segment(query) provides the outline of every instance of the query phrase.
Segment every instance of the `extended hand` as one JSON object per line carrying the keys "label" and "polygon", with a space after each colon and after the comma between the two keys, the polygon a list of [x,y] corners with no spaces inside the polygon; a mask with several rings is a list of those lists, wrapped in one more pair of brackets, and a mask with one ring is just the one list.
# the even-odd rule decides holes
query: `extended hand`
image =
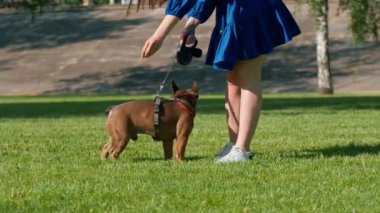
{"label": "extended hand", "polygon": [[163,39],[160,38],[154,35],[153,35],[146,41],[143,48],[142,47],[141,56],[143,58],[147,58],[151,56],[159,50],[162,44],[163,40]]}

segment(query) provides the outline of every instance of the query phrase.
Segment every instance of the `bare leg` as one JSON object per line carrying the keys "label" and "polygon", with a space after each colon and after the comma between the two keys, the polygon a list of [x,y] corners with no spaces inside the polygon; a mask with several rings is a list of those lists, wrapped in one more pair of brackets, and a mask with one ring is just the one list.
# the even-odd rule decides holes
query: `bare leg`
{"label": "bare leg", "polygon": [[[236,63],[233,70],[227,74],[227,82],[231,84],[228,85],[228,91],[233,90],[236,97],[231,97],[232,93],[228,93],[228,99],[231,104],[231,108],[235,109],[235,114],[237,113],[239,117],[237,124],[238,124],[237,132],[238,132],[236,140],[236,146],[245,151],[248,151],[259,120],[262,100],[261,87],[261,71],[262,65],[265,59],[265,56],[259,56],[259,57],[249,60],[240,61]],[[240,86],[240,96],[237,96],[238,92],[236,91]],[[228,112],[229,117],[233,116]],[[230,130],[230,122],[228,122]]]}
{"label": "bare leg", "polygon": [[225,98],[226,102],[225,105],[227,117],[227,121],[229,137],[229,141],[235,143],[237,139],[239,127],[240,101],[241,96],[241,92],[239,84],[239,77],[236,73],[239,71],[234,70],[238,67],[234,66],[236,67],[231,71],[226,74],[227,82],[227,86],[225,94]]}

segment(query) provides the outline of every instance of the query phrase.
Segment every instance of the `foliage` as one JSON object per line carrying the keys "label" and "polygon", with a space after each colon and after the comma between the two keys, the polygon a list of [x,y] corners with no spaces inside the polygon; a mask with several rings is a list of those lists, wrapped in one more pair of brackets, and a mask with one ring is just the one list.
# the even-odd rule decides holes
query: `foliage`
{"label": "foliage", "polygon": [[379,128],[380,105],[379,96],[361,96],[338,95],[331,97],[323,97],[312,94],[296,95],[264,95],[263,111],[253,144],[254,160],[243,164],[217,165],[209,159],[225,143],[227,131],[225,124],[224,101],[223,95],[201,96],[194,128],[186,152],[188,162],[163,161],[162,145],[145,136],[140,136],[138,141],[130,142],[118,162],[100,161],[100,149],[106,140],[104,108],[128,99],[149,99],[153,97],[119,96],[20,97],[0,97],[0,212],[189,212],[380,212],[379,166],[380,160]]}
{"label": "foliage", "polygon": [[99,5],[105,4],[109,4],[109,0],[94,0],[94,4]]}
{"label": "foliage", "polygon": [[[380,28],[380,0],[340,0],[341,9],[345,10],[349,10],[351,14],[351,28],[353,35],[354,41],[363,41],[369,38],[379,40],[379,36],[378,32]],[[45,6],[50,5],[53,3],[51,0],[22,0],[18,5],[18,6],[31,12],[33,17],[37,14],[42,12],[42,10]],[[316,18],[321,17],[319,16],[323,15],[322,5],[328,3],[328,0],[297,0],[298,2],[302,2],[306,1],[311,7]],[[81,0],[61,0],[60,5],[78,6],[81,4]],[[152,7],[163,4],[166,1],[162,0],[151,0],[147,3]],[[138,4],[138,9],[141,5],[146,4],[145,0],[140,0]],[[103,0],[99,0],[94,2],[97,4],[107,3]],[[0,0],[1,4],[4,0]]]}
{"label": "foliage", "polygon": [[324,13],[323,9],[322,9],[325,4],[328,3],[328,0],[307,0],[307,1],[310,6],[315,17],[320,17],[324,15]]}
{"label": "foliage", "polygon": [[356,41],[364,41],[367,37],[372,37],[376,40],[380,40],[379,39],[378,31],[380,26],[380,0],[341,0],[340,3],[343,9],[348,9],[351,13],[351,26],[355,42]]}
{"label": "foliage", "polygon": [[60,5],[67,6],[80,6],[82,4],[82,0],[60,0]]}
{"label": "foliage", "polygon": [[[380,0],[340,0],[341,10],[349,10],[351,15],[351,29],[353,36],[354,41],[361,42],[359,41],[364,41],[369,38],[371,38],[375,40],[379,40],[378,32],[380,25]],[[318,22],[318,17],[320,17],[324,14],[322,9],[324,5],[328,3],[328,0],[307,0],[307,2],[311,7],[314,15]]]}
{"label": "foliage", "polygon": [[19,8],[30,12],[32,17],[33,20],[37,14],[41,14],[43,11],[44,7],[45,7],[52,4],[51,0],[22,0],[17,2],[16,3],[16,8]]}

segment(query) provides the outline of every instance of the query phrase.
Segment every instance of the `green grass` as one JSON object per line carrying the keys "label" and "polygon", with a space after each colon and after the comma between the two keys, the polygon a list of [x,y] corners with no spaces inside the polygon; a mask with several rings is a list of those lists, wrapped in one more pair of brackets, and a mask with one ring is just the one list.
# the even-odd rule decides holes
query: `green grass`
{"label": "green grass", "polygon": [[130,143],[117,162],[101,161],[99,156],[101,148],[107,137],[104,126],[105,117],[104,112],[106,106],[122,102],[127,99],[151,98],[151,96],[82,96],[40,97],[0,97],[0,212],[111,212],[288,212],[292,211],[311,212],[380,212],[380,192],[380,97],[349,95],[321,96],[310,94],[289,94],[285,95],[265,95],[261,119],[253,142],[254,160],[246,163],[219,165],[209,159],[226,141],[226,129],[222,95],[202,95],[199,104],[195,127],[186,150],[187,162],[164,161],[161,143],[153,142],[149,136],[140,136],[138,141]]}

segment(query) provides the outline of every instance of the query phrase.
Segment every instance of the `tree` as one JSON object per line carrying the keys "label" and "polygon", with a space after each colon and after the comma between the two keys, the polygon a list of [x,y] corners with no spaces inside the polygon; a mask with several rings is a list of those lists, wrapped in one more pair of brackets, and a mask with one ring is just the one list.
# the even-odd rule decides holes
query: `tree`
{"label": "tree", "polygon": [[[329,52],[328,21],[328,0],[307,0],[307,3],[310,5],[316,20],[316,39],[317,53],[318,75],[318,92],[324,94],[332,94],[334,91],[331,71],[330,66]],[[378,41],[379,37],[378,32],[380,20],[380,0],[340,0],[340,5],[342,10],[348,9],[351,14],[351,26],[354,42],[360,42],[372,37],[374,40]]]}
{"label": "tree", "polygon": [[354,41],[357,42],[366,41],[364,40],[371,39],[377,41],[380,39],[378,33],[380,25],[380,0],[340,0],[340,4],[342,9],[348,9],[351,13],[351,27]]}
{"label": "tree", "polygon": [[334,90],[333,87],[332,77],[330,68],[329,45],[328,17],[328,0],[309,0],[309,4],[310,4],[315,16],[316,20],[316,41],[317,53],[318,75],[318,92],[324,94],[332,94]]}

